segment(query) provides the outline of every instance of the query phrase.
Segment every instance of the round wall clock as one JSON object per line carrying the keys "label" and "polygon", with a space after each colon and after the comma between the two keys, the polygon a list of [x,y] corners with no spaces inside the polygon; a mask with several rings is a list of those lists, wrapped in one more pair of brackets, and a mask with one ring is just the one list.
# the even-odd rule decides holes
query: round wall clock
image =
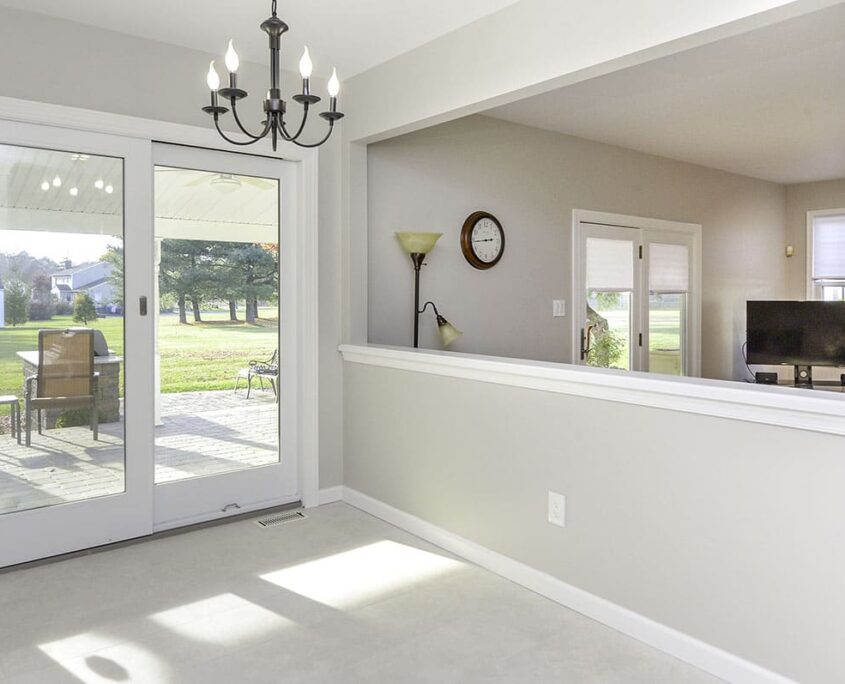
{"label": "round wall clock", "polygon": [[496,217],[486,211],[476,211],[465,220],[461,233],[461,249],[466,259],[473,267],[483,270],[488,269],[497,264],[503,255],[505,244],[505,235],[501,224]]}

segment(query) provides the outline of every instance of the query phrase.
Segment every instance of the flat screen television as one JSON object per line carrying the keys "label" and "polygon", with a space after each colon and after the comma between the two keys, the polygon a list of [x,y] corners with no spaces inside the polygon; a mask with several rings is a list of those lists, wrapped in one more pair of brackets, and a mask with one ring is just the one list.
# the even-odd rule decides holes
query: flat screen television
{"label": "flat screen television", "polygon": [[803,301],[747,301],[746,355],[748,364],[808,366],[845,366],[845,302]]}

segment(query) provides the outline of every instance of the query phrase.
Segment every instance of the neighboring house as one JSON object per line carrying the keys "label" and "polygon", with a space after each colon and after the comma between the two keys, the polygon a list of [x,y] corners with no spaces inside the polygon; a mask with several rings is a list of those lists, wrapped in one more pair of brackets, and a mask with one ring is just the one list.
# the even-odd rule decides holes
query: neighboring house
{"label": "neighboring house", "polygon": [[72,303],[76,294],[83,293],[88,294],[98,307],[106,306],[112,303],[112,287],[109,279],[113,266],[104,262],[93,262],[73,266],[69,260],[65,260],[63,269],[51,275],[52,283],[51,292],[61,301]]}
{"label": "neighboring house", "polygon": [[4,289],[2,279],[0,279],[0,328],[5,327],[5,310]]}

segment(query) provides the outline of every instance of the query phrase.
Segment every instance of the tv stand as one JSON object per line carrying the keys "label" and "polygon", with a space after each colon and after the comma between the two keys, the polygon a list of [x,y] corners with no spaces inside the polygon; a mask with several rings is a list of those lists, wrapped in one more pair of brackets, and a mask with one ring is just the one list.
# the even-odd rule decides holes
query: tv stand
{"label": "tv stand", "polygon": [[794,365],[794,387],[803,387],[812,388],[813,386],[812,371],[812,366],[808,365]]}

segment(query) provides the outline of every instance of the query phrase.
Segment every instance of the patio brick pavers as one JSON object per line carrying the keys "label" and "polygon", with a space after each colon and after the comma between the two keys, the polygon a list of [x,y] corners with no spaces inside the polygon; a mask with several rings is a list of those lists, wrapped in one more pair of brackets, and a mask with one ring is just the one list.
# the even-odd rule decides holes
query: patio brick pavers
{"label": "patio brick pavers", "polygon": [[[247,400],[244,392],[217,391],[167,394],[161,396],[162,425],[155,428],[156,454],[155,475],[157,484],[274,463],[278,458],[278,407],[270,392],[257,391]],[[100,441],[94,442],[86,426],[49,430],[40,435],[33,431],[31,447],[20,446],[7,434],[0,434],[0,514],[123,492],[123,421],[100,425]]]}

